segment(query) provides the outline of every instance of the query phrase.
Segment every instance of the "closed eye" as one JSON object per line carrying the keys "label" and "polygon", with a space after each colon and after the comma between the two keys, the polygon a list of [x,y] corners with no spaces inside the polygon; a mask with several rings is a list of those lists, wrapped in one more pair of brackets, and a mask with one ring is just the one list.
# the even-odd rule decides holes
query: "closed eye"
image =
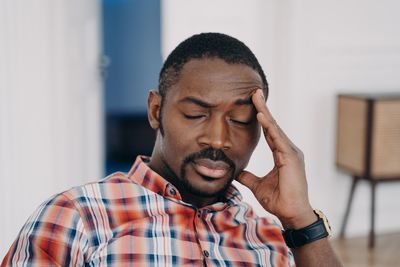
{"label": "closed eye", "polygon": [[193,115],[183,114],[186,119],[195,120],[195,119],[199,119],[205,117],[205,115]]}
{"label": "closed eye", "polygon": [[232,122],[240,125],[250,125],[253,121],[254,120],[246,121],[238,121],[240,120],[231,119]]}

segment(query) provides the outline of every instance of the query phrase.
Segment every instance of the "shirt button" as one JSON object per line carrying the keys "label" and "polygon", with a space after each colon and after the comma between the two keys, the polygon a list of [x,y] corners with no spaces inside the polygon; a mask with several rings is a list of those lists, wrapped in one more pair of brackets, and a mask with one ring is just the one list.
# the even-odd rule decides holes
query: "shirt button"
{"label": "shirt button", "polygon": [[176,190],[175,189],[171,189],[170,192],[171,195],[174,196],[176,195]]}
{"label": "shirt button", "polygon": [[204,250],[203,253],[205,257],[209,257],[209,252],[206,250]]}

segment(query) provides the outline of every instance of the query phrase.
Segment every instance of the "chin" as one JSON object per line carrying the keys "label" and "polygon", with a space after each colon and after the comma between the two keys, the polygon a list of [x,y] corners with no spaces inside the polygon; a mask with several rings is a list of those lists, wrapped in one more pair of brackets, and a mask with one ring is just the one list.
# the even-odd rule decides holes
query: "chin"
{"label": "chin", "polygon": [[207,197],[209,198],[214,197],[218,197],[223,196],[231,184],[233,180],[233,176],[232,176],[228,178],[220,178],[225,181],[223,185],[213,184],[223,181],[216,181],[215,178],[201,176],[198,178],[202,179],[202,183],[194,184],[187,180],[185,176],[184,181],[184,186],[187,191],[192,194],[201,197]]}

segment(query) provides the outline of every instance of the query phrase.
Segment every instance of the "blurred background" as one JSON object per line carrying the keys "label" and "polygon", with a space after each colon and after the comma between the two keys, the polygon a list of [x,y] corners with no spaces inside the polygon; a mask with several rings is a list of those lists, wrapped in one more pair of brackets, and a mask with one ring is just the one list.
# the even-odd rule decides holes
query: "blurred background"
{"label": "blurred background", "polygon": [[[337,1],[297,0],[219,0],[146,0],[40,0],[34,1],[12,0],[0,0],[0,259],[4,256],[23,224],[36,207],[50,196],[76,185],[101,178],[116,170],[127,171],[137,154],[150,154],[154,136],[147,123],[146,107],[148,90],[157,88],[159,71],[166,56],[179,42],[195,33],[211,31],[223,32],[244,41],[258,57],[270,84],[269,106],[280,125],[305,155],[310,197],[313,206],[323,210],[330,220],[337,237],[344,214],[351,183],[350,175],[338,170],[335,164],[337,108],[336,101],[338,93],[400,93],[400,2],[395,0],[341,0]],[[376,203],[376,229],[378,240],[375,251],[388,242],[379,243],[379,235],[397,236],[389,250],[395,256],[400,244],[400,183],[384,183],[377,188]],[[346,231],[347,238],[363,238],[369,233],[370,191],[368,183],[361,183],[356,190]],[[270,153],[264,142],[260,141],[248,168],[260,176],[272,167]],[[396,266],[396,260],[384,265],[374,251],[366,250],[365,256],[376,265],[353,265],[358,266]],[[246,200],[254,205],[258,213],[264,214],[248,190],[240,186]],[[343,256],[350,260],[352,252]],[[367,247],[367,242],[362,241],[360,246]]]}

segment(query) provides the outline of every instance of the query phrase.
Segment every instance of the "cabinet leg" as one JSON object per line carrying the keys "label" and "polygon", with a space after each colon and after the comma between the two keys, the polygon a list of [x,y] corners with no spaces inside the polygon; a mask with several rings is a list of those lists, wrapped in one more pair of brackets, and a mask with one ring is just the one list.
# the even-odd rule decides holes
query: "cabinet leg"
{"label": "cabinet leg", "polygon": [[355,188],[357,183],[358,183],[359,177],[355,176],[353,176],[353,179],[351,187],[350,194],[348,200],[346,209],[342,224],[340,234],[340,238],[343,238],[345,234],[345,230],[348,220],[349,212],[350,214],[351,205],[354,195]]}
{"label": "cabinet leg", "polygon": [[371,215],[370,221],[371,225],[370,223],[369,243],[368,246],[369,248],[373,248],[375,244],[375,211],[376,193],[376,183],[375,181],[371,181],[371,210],[370,217]]}

